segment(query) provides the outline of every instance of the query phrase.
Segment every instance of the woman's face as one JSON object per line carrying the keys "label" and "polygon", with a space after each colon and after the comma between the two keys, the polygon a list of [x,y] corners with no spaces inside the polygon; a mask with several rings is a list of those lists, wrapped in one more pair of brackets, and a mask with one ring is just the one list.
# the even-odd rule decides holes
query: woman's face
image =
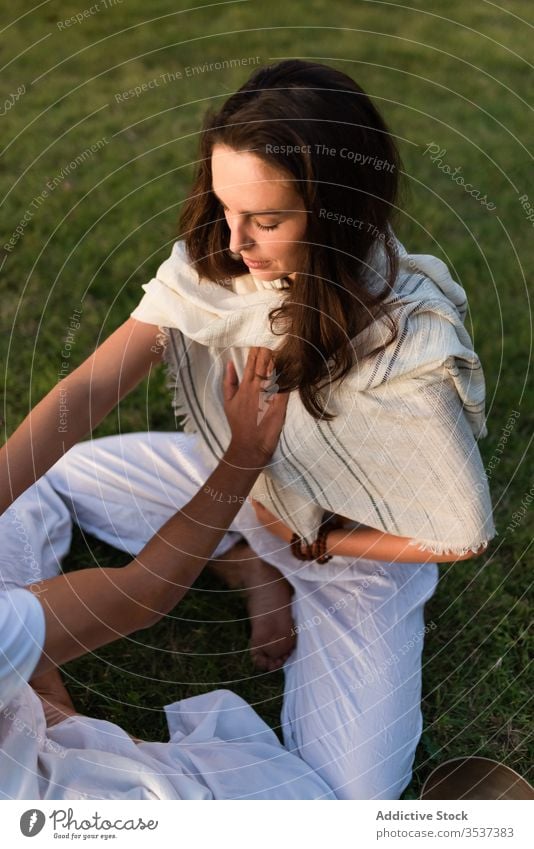
{"label": "woman's face", "polygon": [[307,213],[303,202],[287,173],[267,163],[253,153],[237,151],[223,144],[216,144],[213,149],[211,162],[213,190],[222,204],[231,235],[228,248],[234,253],[240,254],[252,275],[268,282],[283,277],[293,278],[296,272],[301,270],[305,244],[302,244],[307,225]]}

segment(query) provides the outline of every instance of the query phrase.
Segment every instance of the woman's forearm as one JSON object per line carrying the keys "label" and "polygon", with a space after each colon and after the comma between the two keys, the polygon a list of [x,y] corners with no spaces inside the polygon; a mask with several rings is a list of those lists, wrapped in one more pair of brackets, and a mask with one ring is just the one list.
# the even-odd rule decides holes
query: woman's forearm
{"label": "woman's forearm", "polygon": [[128,319],[86,360],[74,371],[55,385],[43,399],[34,407],[0,450],[0,515],[33,483],[41,477],[66,451],[89,434],[105,417],[147,374],[151,366],[161,359],[160,349],[154,344],[158,331],[157,327]]}
{"label": "woman's forearm", "polygon": [[432,552],[422,551],[417,547],[418,543],[414,540],[385,533],[369,527],[361,527],[353,530],[337,529],[329,532],[327,538],[327,553],[333,555],[360,557],[366,559],[388,562],[414,562],[418,563],[433,562],[447,562],[468,559],[482,552],[482,548],[477,552],[473,551],[461,556],[449,555],[438,555]]}
{"label": "woman's forearm", "polygon": [[[388,562],[412,562],[416,563],[437,562],[452,562],[473,558],[483,553],[484,547],[469,551],[463,555],[438,555],[434,553],[420,550],[416,540],[385,533],[367,526],[361,525],[355,528],[339,528],[328,531],[326,538],[326,554],[367,559]],[[253,505],[259,520],[267,529],[287,543],[291,542],[294,532],[273,514],[254,500]],[[343,517],[339,516],[342,522],[349,521]]]}
{"label": "woman's forearm", "polygon": [[256,468],[244,469],[245,465],[255,465],[252,456],[230,446],[222,461],[206,483],[187,505],[169,520],[128,565],[118,569],[85,569],[33,585],[29,588],[37,594],[44,608],[46,621],[46,637],[43,655],[35,673],[39,675],[54,665],[63,663],[130,633],[150,626],[176,605],[199,575],[245,500],[264,463],[258,459]]}
{"label": "woman's forearm", "polygon": [[[83,384],[65,380],[58,383],[32,410],[0,450],[0,514],[33,483],[37,480],[73,445],[87,435],[90,429],[87,391]],[[76,413],[65,412],[66,408]]]}

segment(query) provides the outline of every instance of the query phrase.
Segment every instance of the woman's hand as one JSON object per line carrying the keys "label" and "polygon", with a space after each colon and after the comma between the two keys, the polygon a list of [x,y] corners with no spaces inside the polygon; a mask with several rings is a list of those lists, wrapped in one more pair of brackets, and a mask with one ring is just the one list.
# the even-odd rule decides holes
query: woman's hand
{"label": "woman's hand", "polygon": [[273,371],[272,352],[266,348],[252,348],[249,353],[242,380],[240,385],[233,363],[229,362],[226,370],[223,387],[225,412],[232,432],[231,449],[237,452],[247,468],[255,468],[266,464],[272,456],[277,445],[284,421],[289,394],[278,394],[276,384],[272,383]]}
{"label": "woman's hand", "polygon": [[256,500],[252,499],[252,505],[259,521],[272,533],[284,541],[290,543],[293,533],[293,531],[287,526],[276,516]]}

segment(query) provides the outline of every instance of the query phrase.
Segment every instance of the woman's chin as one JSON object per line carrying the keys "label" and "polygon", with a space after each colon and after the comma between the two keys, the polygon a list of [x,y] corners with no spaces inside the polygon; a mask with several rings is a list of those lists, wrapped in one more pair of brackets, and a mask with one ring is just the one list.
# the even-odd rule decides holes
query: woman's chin
{"label": "woman's chin", "polygon": [[294,274],[294,272],[288,272],[283,269],[272,268],[258,269],[249,268],[249,273],[258,278],[265,281],[273,281],[284,277],[288,277]]}
{"label": "woman's chin", "polygon": [[266,281],[275,280],[282,276],[282,273],[275,269],[259,269],[249,268],[249,273],[258,278]]}

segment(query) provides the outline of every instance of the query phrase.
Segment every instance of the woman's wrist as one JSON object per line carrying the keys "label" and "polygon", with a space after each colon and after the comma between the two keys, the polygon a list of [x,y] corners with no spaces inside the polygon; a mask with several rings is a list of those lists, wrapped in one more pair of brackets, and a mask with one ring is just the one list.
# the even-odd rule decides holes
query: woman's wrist
{"label": "woman's wrist", "polygon": [[293,555],[298,559],[304,561],[313,560],[320,564],[326,563],[331,559],[333,555],[329,553],[329,547],[328,542],[330,533],[336,529],[342,527],[343,521],[338,515],[331,515],[320,527],[314,542],[310,544],[306,542],[300,537],[296,533],[291,536],[290,543]]}

